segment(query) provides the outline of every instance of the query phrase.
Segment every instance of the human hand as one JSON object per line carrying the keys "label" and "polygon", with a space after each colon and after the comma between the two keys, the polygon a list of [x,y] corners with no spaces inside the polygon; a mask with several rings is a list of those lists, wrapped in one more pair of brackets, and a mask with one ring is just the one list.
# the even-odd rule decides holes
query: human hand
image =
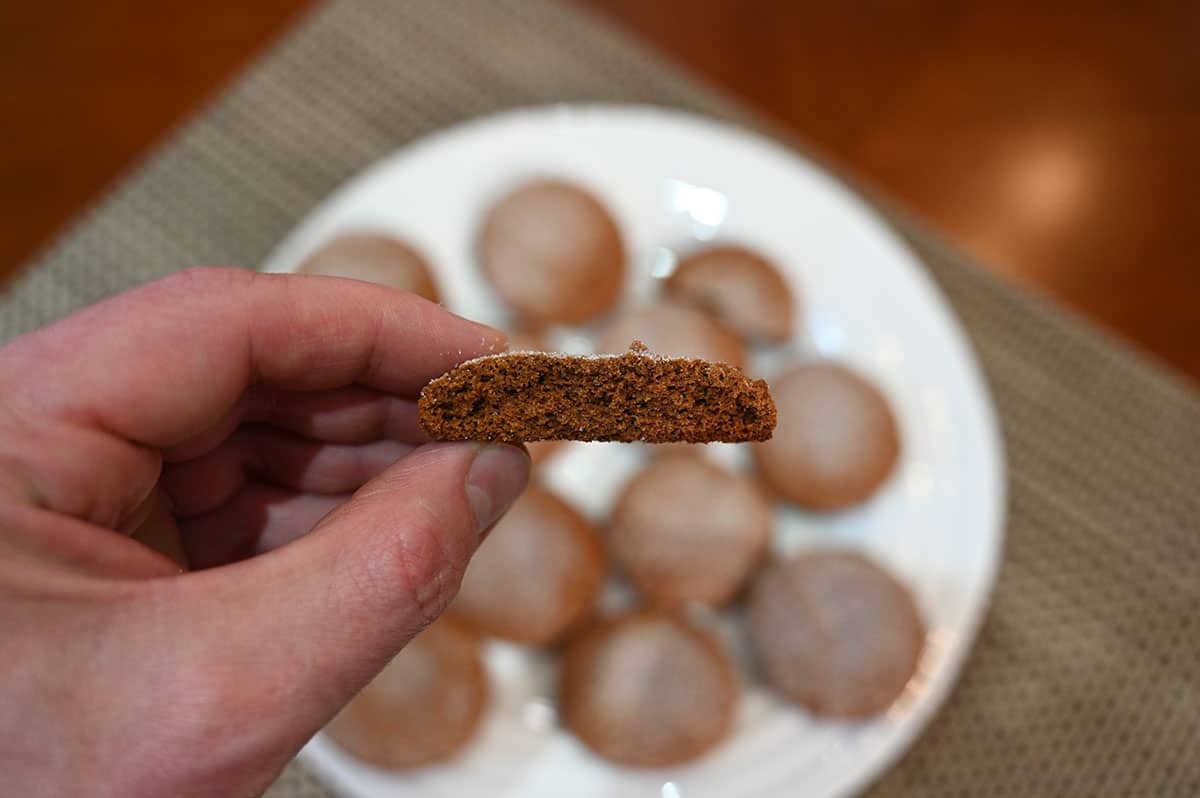
{"label": "human hand", "polygon": [[[507,508],[528,480],[528,456],[518,447],[425,443],[416,421],[415,398],[423,384],[458,362],[502,347],[502,336],[416,297],[362,282],[201,268],[181,273],[101,303],[0,349],[0,768],[5,792],[15,795],[248,796],[262,792],[296,751],[415,634],[438,615],[451,599],[480,536]],[[181,541],[195,571],[187,572],[129,534],[165,545]]]}

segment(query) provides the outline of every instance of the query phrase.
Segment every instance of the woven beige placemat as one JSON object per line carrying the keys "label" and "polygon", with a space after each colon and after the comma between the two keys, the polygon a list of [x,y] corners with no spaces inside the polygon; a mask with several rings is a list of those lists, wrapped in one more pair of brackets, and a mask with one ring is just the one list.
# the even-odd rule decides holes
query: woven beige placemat
{"label": "woven beige placemat", "polygon": [[[1011,483],[1007,550],[994,605],[956,692],[915,748],[871,789],[872,795],[1069,796],[1200,796],[1200,401],[1181,382],[1046,305],[1003,286],[894,211],[889,214],[926,263],[963,319],[988,374],[1004,427]],[[102,296],[186,266],[211,262],[254,266],[306,211],[362,166],[420,135],[470,117],[516,106],[563,100],[601,100],[671,105],[733,119],[748,118],[733,105],[596,23],[547,0],[360,1],[323,5],[219,99],[157,151],[30,266],[0,303],[0,341],[41,325]],[[294,763],[268,794],[273,798],[315,798],[329,793]]]}

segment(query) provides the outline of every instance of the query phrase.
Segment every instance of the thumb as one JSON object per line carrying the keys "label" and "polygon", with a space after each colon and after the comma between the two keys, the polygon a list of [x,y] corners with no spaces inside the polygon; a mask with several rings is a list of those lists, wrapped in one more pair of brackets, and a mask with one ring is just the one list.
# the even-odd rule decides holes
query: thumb
{"label": "thumb", "polygon": [[[186,647],[190,662],[175,660],[194,674],[215,713],[245,718],[257,725],[250,740],[225,739],[232,760],[277,760],[279,768],[416,634],[441,613],[457,591],[463,571],[483,532],[495,523],[525,487],[531,466],[527,452],[516,446],[442,442],[419,447],[365,486],[306,535],[275,551],[228,566],[172,579],[186,594],[173,596],[175,609],[189,617],[180,621],[191,633]],[[211,737],[205,746],[215,756]]]}

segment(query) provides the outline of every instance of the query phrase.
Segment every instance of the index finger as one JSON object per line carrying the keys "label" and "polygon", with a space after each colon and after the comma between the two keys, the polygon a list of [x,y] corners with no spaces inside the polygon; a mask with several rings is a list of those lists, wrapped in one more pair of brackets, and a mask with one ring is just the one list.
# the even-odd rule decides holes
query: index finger
{"label": "index finger", "polygon": [[112,298],[13,343],[0,361],[0,380],[13,367],[23,376],[22,384],[9,387],[25,397],[27,410],[97,427],[152,447],[169,446],[218,421],[249,385],[259,383],[290,389],[317,390],[358,383],[395,395],[415,396],[426,383],[463,360],[503,349],[505,337],[496,330],[465,320],[422,298],[382,286],[352,280],[304,275],[260,274],[236,269],[204,268],[182,272]]}

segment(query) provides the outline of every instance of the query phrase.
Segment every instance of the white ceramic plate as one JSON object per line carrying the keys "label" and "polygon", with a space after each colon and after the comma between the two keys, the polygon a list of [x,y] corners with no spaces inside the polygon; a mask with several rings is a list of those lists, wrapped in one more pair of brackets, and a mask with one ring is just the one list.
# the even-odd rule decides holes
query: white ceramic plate
{"label": "white ceramic plate", "polygon": [[[867,505],[830,518],[779,507],[776,549],[853,546],[887,565],[912,588],[929,628],[928,644],[917,674],[890,712],[868,723],[829,722],[785,704],[753,684],[744,693],[734,734],[707,757],[688,766],[660,771],[634,771],[609,766],[555,725],[551,663],[499,643],[488,649],[494,696],[489,716],[476,740],[450,763],[397,777],[360,765],[319,735],[303,750],[303,760],[348,796],[659,796],[666,798],[713,796],[844,795],[862,787],[908,747],[948,695],[985,610],[1002,547],[1004,494],[1002,451],[993,409],[966,339],[943,299],[908,249],[862,201],[810,162],[758,135],[698,117],[648,108],[558,106],[503,114],[441,132],[379,162],[333,195],[290,234],[264,266],[271,271],[291,271],[304,254],[340,231],[362,228],[389,230],[418,244],[438,267],[436,276],[450,310],[502,326],[506,313],[479,275],[472,248],[481,213],[500,193],[528,177],[558,174],[588,186],[611,208],[625,236],[632,272],[624,302],[644,301],[671,266],[673,252],[708,240],[745,242],[763,251],[783,268],[803,307],[803,323],[791,345],[756,356],[754,370],[766,376],[792,358],[819,355],[845,360],[876,380],[894,405],[903,438],[903,459],[887,485]],[[544,472],[553,487],[597,519],[645,454],[637,446],[574,444]],[[587,332],[561,331],[556,343],[569,350],[587,350]],[[740,446],[714,446],[709,454],[735,466],[746,455]]]}

